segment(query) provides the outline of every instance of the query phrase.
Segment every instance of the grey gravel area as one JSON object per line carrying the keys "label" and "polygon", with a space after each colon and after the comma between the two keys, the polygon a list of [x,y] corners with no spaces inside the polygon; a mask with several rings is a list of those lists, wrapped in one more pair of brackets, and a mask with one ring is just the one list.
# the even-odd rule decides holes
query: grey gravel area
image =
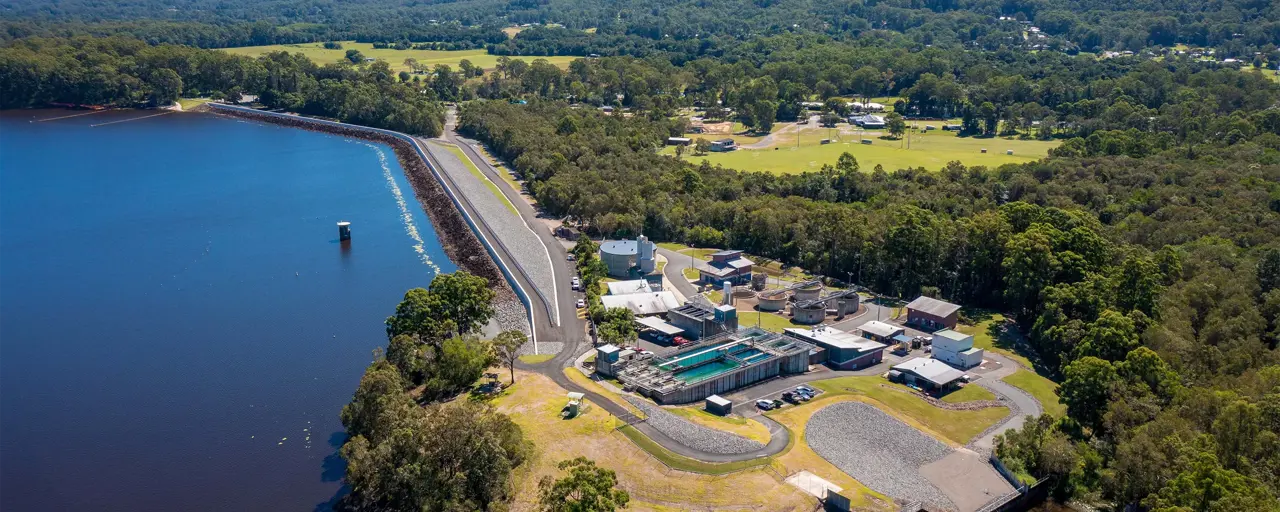
{"label": "grey gravel area", "polygon": [[625,399],[643,411],[647,416],[646,423],[676,441],[693,449],[717,454],[728,455],[746,453],[764,448],[763,444],[738,435],[695,424],[683,419],[648,401],[632,396],[623,395]]}
{"label": "grey gravel area", "polygon": [[472,174],[461,160],[438,142],[432,141],[423,144],[449,177],[457,192],[463,194],[474,210],[489,229],[499,240],[489,242],[501,244],[516,261],[505,261],[507,265],[518,267],[539,290],[525,290],[537,303],[539,293],[554,305],[556,301],[554,275],[546,249],[539,238],[529,229],[521,218],[507,207],[506,203],[487,188],[483,179]]}
{"label": "grey gravel area", "polygon": [[902,500],[926,502],[942,508],[950,509],[955,507],[945,495],[917,471],[921,466],[941,459],[951,453],[951,449],[942,443],[869,405],[855,402],[844,402],[828,406],[814,414],[806,425],[805,439],[814,451],[852,477],[874,490]]}

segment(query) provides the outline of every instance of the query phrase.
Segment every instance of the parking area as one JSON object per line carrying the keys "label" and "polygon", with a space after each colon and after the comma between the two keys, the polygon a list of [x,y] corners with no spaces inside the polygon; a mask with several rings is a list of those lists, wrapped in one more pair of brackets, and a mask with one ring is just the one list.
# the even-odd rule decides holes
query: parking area
{"label": "parking area", "polygon": [[967,449],[960,449],[943,458],[920,467],[918,472],[950,499],[960,512],[974,512],[995,499],[1015,490],[990,464],[981,454]]}

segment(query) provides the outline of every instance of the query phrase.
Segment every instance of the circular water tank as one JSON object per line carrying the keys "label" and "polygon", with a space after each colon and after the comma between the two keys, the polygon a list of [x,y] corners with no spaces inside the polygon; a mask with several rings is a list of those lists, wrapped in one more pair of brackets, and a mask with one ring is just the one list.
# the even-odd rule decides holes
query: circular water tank
{"label": "circular water tank", "polygon": [[826,312],[824,303],[818,303],[812,307],[807,308],[793,307],[792,312],[793,322],[800,324],[811,325],[823,322]]}
{"label": "circular water tank", "polygon": [[806,287],[798,288],[794,291],[795,300],[802,301],[814,300],[819,298],[823,289],[822,285],[819,284]]}
{"label": "circular water tank", "polygon": [[760,311],[773,312],[782,311],[785,307],[787,303],[787,297],[786,293],[773,292],[771,293],[762,293],[758,295],[758,307]]}
{"label": "circular water tank", "polygon": [[603,242],[600,246],[600,258],[605,265],[610,276],[617,277],[628,277],[631,268],[635,266],[638,255],[638,243],[634,240],[616,240]]}

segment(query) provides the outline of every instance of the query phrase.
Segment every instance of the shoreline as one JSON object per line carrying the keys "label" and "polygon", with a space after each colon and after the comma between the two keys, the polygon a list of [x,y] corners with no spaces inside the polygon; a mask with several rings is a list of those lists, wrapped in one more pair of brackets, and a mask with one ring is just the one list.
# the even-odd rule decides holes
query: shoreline
{"label": "shoreline", "polygon": [[512,301],[519,303],[522,317],[524,307],[506,280],[503,274],[479,240],[469,227],[430,170],[407,141],[384,133],[356,128],[313,122],[307,117],[287,118],[267,114],[225,109],[212,110],[205,107],[202,111],[233,117],[238,117],[282,126],[332,134],[380,143],[389,146],[393,150],[418,201],[431,222],[446,256],[460,269],[488,280],[489,286],[496,294],[495,303],[506,303]]}

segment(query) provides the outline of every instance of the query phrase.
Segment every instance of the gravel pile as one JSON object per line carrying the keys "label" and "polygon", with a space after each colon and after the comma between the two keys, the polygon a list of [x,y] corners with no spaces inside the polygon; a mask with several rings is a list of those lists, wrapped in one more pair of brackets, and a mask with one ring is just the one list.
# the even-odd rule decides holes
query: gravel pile
{"label": "gravel pile", "polygon": [[626,400],[640,409],[647,415],[646,423],[679,443],[694,449],[711,453],[727,455],[746,453],[764,448],[763,444],[738,435],[695,424],[677,416],[645,400],[632,396],[623,395]]}
{"label": "gravel pile", "polygon": [[831,405],[815,413],[806,425],[805,438],[814,451],[852,477],[872,489],[903,500],[927,502],[943,508],[955,508],[950,500],[919,473],[918,468],[947,456],[951,451],[946,445],[869,405],[855,402],[844,402]]}
{"label": "gravel pile", "polygon": [[495,244],[501,244],[516,261],[505,261],[515,271],[522,271],[538,290],[526,290],[535,302],[535,307],[540,307],[538,295],[542,295],[554,305],[554,274],[545,247],[539,238],[528,228],[520,217],[507,208],[506,203],[495,195],[485,184],[484,180],[473,175],[461,160],[438,143],[430,142],[422,144],[440,165],[456,187],[455,191],[461,194],[481,218],[473,220],[482,221],[499,240],[489,240]]}

